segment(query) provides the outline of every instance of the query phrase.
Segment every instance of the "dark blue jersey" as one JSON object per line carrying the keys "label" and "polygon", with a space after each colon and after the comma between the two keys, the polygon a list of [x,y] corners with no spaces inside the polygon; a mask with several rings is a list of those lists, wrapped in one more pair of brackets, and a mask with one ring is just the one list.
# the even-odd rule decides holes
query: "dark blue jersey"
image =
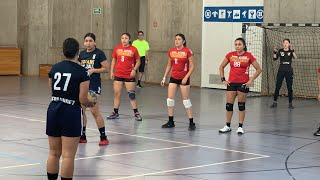
{"label": "dark blue jersey", "polygon": [[73,105],[80,106],[79,96],[80,90],[80,83],[89,80],[89,75],[86,69],[74,62],[68,61],[69,60],[65,60],[63,61],[58,63],[54,65],[49,73],[49,78],[53,79],[52,80],[52,101],[61,102],[67,104]]}
{"label": "dark blue jersey", "polygon": [[[80,52],[79,59],[78,59],[81,65],[88,70],[93,68],[97,69],[102,67],[101,62],[102,62],[108,59],[106,57],[104,53],[104,52],[97,48],[95,48],[95,50],[91,52],[87,52],[87,50],[84,50]],[[90,75],[90,83],[93,83],[98,86],[101,86],[101,80],[100,73],[94,73]]]}

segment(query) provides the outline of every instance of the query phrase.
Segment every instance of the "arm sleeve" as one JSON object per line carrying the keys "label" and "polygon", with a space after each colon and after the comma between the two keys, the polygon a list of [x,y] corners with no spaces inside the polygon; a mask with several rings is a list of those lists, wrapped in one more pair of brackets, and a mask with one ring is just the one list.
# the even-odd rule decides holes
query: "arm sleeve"
{"label": "arm sleeve", "polygon": [[252,62],[256,61],[256,59],[250,52],[250,63],[254,63]]}
{"label": "arm sleeve", "polygon": [[140,57],[137,49],[135,47],[134,52],[134,56],[135,60],[140,59]]}
{"label": "arm sleeve", "polygon": [[86,69],[84,67],[81,72],[83,73],[81,73],[80,82],[82,82],[90,80],[90,76]]}
{"label": "arm sleeve", "polygon": [[102,51],[101,50],[100,58],[100,62],[107,60],[107,58],[104,52]]}
{"label": "arm sleeve", "polygon": [[193,53],[191,49],[188,49],[187,56],[189,59],[192,55],[193,57]]}
{"label": "arm sleeve", "polygon": [[150,47],[148,42],[146,40],[146,49],[147,51],[150,50]]}
{"label": "arm sleeve", "polygon": [[112,58],[117,59],[116,47],[113,51],[112,56]]}
{"label": "arm sleeve", "polygon": [[53,78],[53,66],[48,74],[48,77],[51,78]]}
{"label": "arm sleeve", "polygon": [[229,62],[232,55],[232,52],[229,52],[225,57]]}

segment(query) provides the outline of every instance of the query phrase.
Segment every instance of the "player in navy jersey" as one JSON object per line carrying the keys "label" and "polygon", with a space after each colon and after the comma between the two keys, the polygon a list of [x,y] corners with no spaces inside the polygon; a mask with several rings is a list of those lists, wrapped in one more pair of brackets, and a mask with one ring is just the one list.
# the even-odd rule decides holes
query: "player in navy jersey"
{"label": "player in navy jersey", "polygon": [[79,52],[79,44],[75,39],[69,38],[63,42],[63,53],[66,59],[53,66],[49,74],[49,86],[52,92],[52,100],[48,108],[47,113],[46,134],[48,135],[50,151],[47,163],[47,176],[49,180],[55,180],[58,178],[60,158],[62,154],[61,180],[65,180],[72,179],[74,168],[74,160],[78,145],[79,139],[81,135],[82,125],[82,113],[81,104],[90,107],[94,106],[93,102],[90,102],[87,97],[89,88],[89,75],[86,69],[79,65],[77,59]]}
{"label": "player in navy jersey", "polygon": [[274,49],[273,60],[277,60],[280,56],[280,64],[277,75],[276,86],[274,95],[274,99],[273,104],[269,108],[273,108],[277,107],[277,101],[283,80],[285,77],[288,92],[289,104],[288,108],[293,109],[294,109],[293,104],[292,106],[293,96],[293,92],[292,88],[293,82],[293,70],[291,65],[292,63],[292,58],[297,58],[297,56],[294,51],[294,50],[291,45],[289,39],[284,39],[283,42],[283,48],[278,50],[277,49],[277,48]]}
{"label": "player in navy jersey", "polygon": [[[86,49],[80,52],[79,59],[80,64],[87,69],[90,74],[90,82],[89,89],[99,95],[100,95],[101,91],[101,80],[100,73],[107,73],[108,69],[108,65],[106,56],[105,56],[104,52],[97,48],[95,43],[96,37],[93,33],[87,33],[84,37],[84,45]],[[105,145],[110,144],[105,133],[105,124],[103,118],[100,113],[98,101],[95,106],[90,109],[93,116],[94,117],[100,133],[100,140],[99,145]],[[83,107],[83,120],[84,122],[82,135],[80,139],[80,143],[87,143],[86,134],[86,128],[87,122],[86,109],[87,108]]]}

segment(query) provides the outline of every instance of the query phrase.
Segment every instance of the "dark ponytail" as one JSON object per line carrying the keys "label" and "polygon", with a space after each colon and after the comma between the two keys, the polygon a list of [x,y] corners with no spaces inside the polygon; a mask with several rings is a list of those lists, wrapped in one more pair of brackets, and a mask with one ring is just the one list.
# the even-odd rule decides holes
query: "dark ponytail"
{"label": "dark ponytail", "polygon": [[84,36],[84,40],[86,37],[91,37],[95,42],[96,40],[96,36],[92,33],[88,33]]}
{"label": "dark ponytail", "polygon": [[234,41],[241,41],[243,43],[244,47],[244,51],[247,52],[247,48],[246,41],[242,38],[238,38]]}
{"label": "dark ponytail", "polygon": [[76,39],[71,38],[67,38],[63,43],[63,53],[65,57],[71,59],[75,58],[75,57],[79,51],[79,44]]}
{"label": "dark ponytail", "polygon": [[183,45],[185,48],[187,44],[186,39],[184,34],[180,33],[178,33],[178,35],[177,33],[175,37],[179,36],[180,37],[185,41],[183,44]]}

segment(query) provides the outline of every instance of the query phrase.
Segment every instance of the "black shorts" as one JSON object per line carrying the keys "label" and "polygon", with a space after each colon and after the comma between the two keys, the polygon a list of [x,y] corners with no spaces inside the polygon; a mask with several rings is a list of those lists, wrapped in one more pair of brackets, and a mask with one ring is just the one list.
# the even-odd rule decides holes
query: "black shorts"
{"label": "black shorts", "polygon": [[229,85],[227,87],[227,91],[237,91],[245,93],[248,93],[249,92],[249,88],[246,88],[245,85],[242,85],[246,83],[229,83]]}
{"label": "black shorts", "polygon": [[[183,85],[180,83],[182,83],[182,78],[181,80],[175,79],[171,77],[170,78],[169,84],[170,83],[174,83],[179,85]],[[186,83],[187,84],[183,84],[186,85],[190,85],[190,78],[189,78]]]}
{"label": "black shorts", "polygon": [[80,137],[82,133],[82,111],[80,106],[78,105],[72,105],[66,104],[62,102],[53,102],[55,101],[51,102],[48,108],[47,115],[46,129],[46,133],[48,136],[59,137],[63,136],[68,137]]}
{"label": "black shorts", "polygon": [[115,76],[114,79],[116,81],[129,82],[136,82],[136,78],[123,78]]}
{"label": "black shorts", "polygon": [[101,93],[101,86],[90,82],[89,86],[89,90],[96,92],[95,93],[100,95]]}
{"label": "black shorts", "polygon": [[141,56],[140,59],[141,64],[140,64],[139,68],[139,72],[144,72],[146,59],[145,56]]}

